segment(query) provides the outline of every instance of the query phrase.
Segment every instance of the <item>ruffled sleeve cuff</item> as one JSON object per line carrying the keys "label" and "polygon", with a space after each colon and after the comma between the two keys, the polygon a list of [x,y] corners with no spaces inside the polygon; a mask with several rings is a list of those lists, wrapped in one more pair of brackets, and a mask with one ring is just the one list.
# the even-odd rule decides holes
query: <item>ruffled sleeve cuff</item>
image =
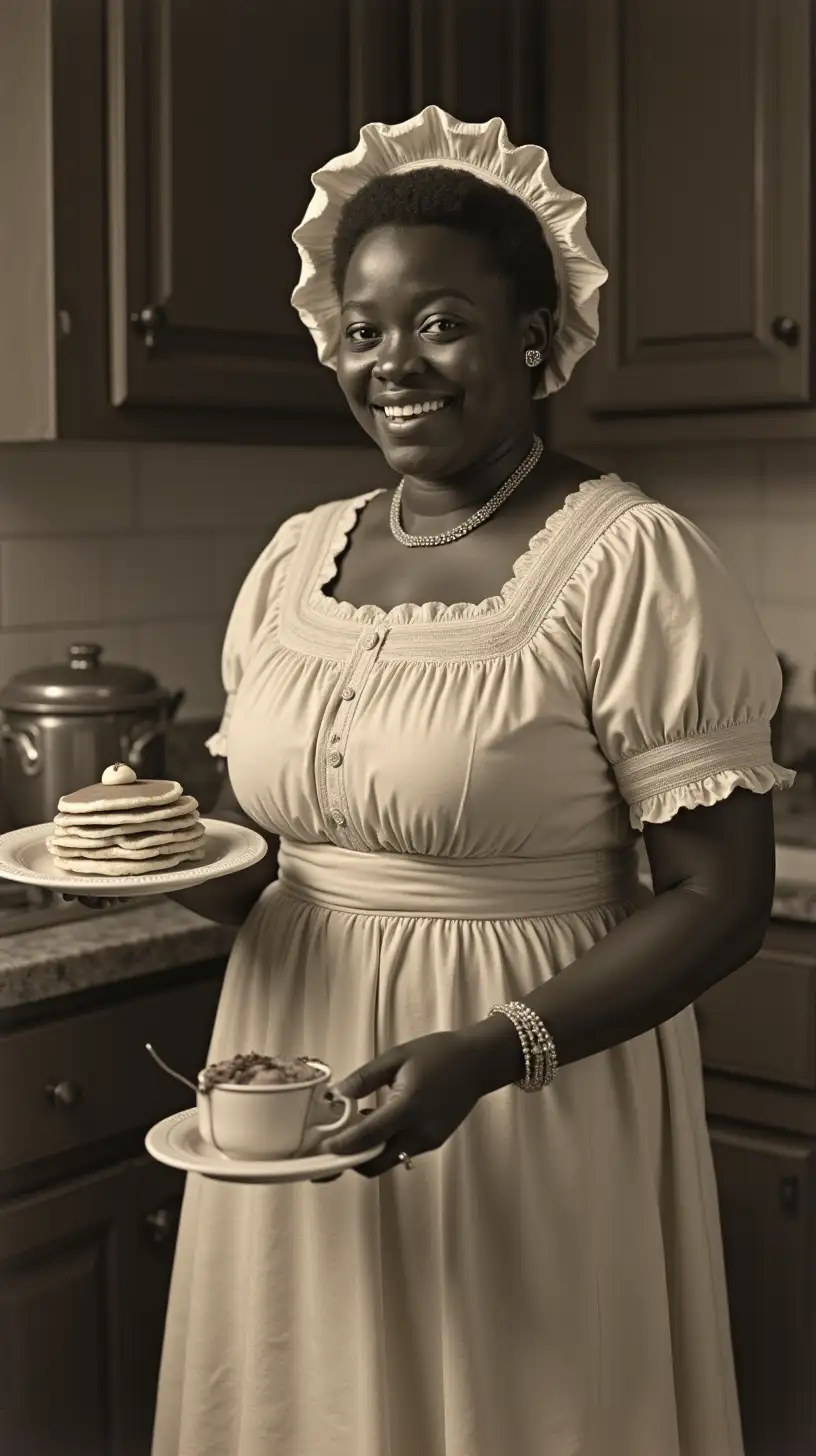
{"label": "ruffled sleeve cuff", "polygon": [[620,793],[629,805],[631,827],[641,831],[644,822],[667,823],[680,809],[713,804],[728,797],[737,786],[759,793],[792,786],[796,777],[795,772],[776,764],[771,753],[769,720],[762,720],[715,730],[655,747],[627,757],[613,766]]}
{"label": "ruffled sleeve cuff", "polygon": [[228,754],[228,727],[232,712],[234,700],[234,694],[230,693],[227,697],[225,708],[217,731],[205,741],[205,745],[211,756],[227,758]]}

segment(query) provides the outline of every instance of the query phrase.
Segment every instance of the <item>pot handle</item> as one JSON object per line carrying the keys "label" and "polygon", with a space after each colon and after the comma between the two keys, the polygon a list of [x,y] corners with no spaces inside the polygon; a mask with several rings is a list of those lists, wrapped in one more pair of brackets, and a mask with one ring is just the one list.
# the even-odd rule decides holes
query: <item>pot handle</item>
{"label": "pot handle", "polygon": [[174,720],[176,715],[186,696],[185,690],[180,690],[170,696],[165,708],[164,719],[164,725],[165,727]]}
{"label": "pot handle", "polygon": [[141,766],[143,752],[148,744],[160,735],[166,732],[186,695],[185,691],[181,690],[169,697],[159,720],[151,719],[138,724],[131,732],[122,738],[122,751],[124,760],[137,772]]}
{"label": "pot handle", "polygon": [[0,739],[13,742],[17,750],[23,774],[27,777],[36,777],[42,770],[42,761],[39,744],[39,732],[37,728],[32,726],[30,730],[13,730],[6,721],[1,721],[0,726]]}

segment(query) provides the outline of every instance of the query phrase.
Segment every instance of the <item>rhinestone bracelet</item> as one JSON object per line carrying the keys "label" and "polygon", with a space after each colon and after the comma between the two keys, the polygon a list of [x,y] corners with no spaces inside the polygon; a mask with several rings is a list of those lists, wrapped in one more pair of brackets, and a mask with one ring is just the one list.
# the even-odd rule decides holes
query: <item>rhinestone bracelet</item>
{"label": "rhinestone bracelet", "polygon": [[536,1073],[537,1086],[532,1090],[538,1090],[543,1086],[548,1086],[552,1081],[558,1068],[558,1060],[554,1040],[541,1018],[524,1003],[516,1003],[517,1012],[526,1022],[535,1042],[537,1064]]}
{"label": "rhinestone bracelet", "polygon": [[551,1036],[541,1019],[524,1003],[513,1002],[495,1009],[508,1016],[515,1026],[523,1048],[527,1047],[525,1058],[526,1076],[516,1084],[526,1091],[537,1091],[552,1081],[558,1066],[556,1050]]}
{"label": "rhinestone bracelet", "polygon": [[495,1006],[490,1009],[489,1015],[501,1014],[507,1017],[515,1027],[520,1042],[525,1068],[525,1077],[514,1084],[518,1086],[528,1086],[532,1084],[533,1076],[533,1058],[534,1044],[525,1022],[519,1017],[509,1004],[502,1006]]}
{"label": "rhinestone bracelet", "polygon": [[514,1084],[526,1092],[538,1091],[552,1082],[558,1067],[557,1053],[553,1039],[539,1016],[525,1003],[511,1002],[491,1007],[489,1014],[503,1014],[513,1023],[519,1037],[525,1064],[525,1076]]}
{"label": "rhinestone bracelet", "polygon": [[514,1003],[517,1014],[527,1023],[529,1031],[534,1040],[538,1070],[541,1080],[541,1085],[548,1085],[553,1080],[558,1064],[556,1049],[552,1036],[541,1019],[526,1003]]}
{"label": "rhinestone bracelet", "polygon": [[528,1014],[527,1008],[521,1003],[511,1003],[514,1024],[518,1033],[521,1027],[527,1037],[531,1047],[532,1070],[520,1085],[527,1091],[539,1091],[546,1083],[546,1075],[549,1068],[546,1059],[546,1052],[541,1033],[541,1024],[533,1013]]}

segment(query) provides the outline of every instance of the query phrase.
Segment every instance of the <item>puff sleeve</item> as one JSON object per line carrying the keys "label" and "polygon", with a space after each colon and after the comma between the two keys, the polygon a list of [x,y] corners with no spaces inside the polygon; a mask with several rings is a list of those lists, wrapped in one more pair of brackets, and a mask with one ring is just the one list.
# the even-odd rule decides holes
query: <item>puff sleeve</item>
{"label": "puff sleeve", "polygon": [[583,565],[587,572],[581,630],[582,651],[594,732],[629,808],[632,827],[669,821],[680,808],[715,804],[740,785],[758,793],[793,784],[795,773],[773,762],[769,724],[781,697],[782,677],[779,663],[748,594],[728,572],[712,541],[693,523],[657,502],[647,501],[622,515],[597,543]]}
{"label": "puff sleeve", "polygon": [[219,728],[206,742],[206,746],[213,757],[226,757],[228,752],[229,724],[237,691],[247,662],[258,634],[274,629],[278,603],[291,556],[300,538],[307,513],[301,513],[286,519],[251,567],[238,593],[229,618],[222,649],[221,670],[226,701]]}

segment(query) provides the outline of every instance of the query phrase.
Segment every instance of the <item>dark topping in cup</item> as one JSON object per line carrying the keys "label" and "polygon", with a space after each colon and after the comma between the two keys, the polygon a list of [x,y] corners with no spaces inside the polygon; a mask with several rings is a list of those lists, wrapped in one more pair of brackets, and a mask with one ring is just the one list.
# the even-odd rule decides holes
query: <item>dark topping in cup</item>
{"label": "dark topping in cup", "polygon": [[217,1085],[280,1085],[311,1081],[320,1076],[320,1069],[306,1056],[289,1059],[251,1052],[237,1054],[227,1060],[209,1065],[198,1074],[198,1085],[201,1091],[207,1092]]}

